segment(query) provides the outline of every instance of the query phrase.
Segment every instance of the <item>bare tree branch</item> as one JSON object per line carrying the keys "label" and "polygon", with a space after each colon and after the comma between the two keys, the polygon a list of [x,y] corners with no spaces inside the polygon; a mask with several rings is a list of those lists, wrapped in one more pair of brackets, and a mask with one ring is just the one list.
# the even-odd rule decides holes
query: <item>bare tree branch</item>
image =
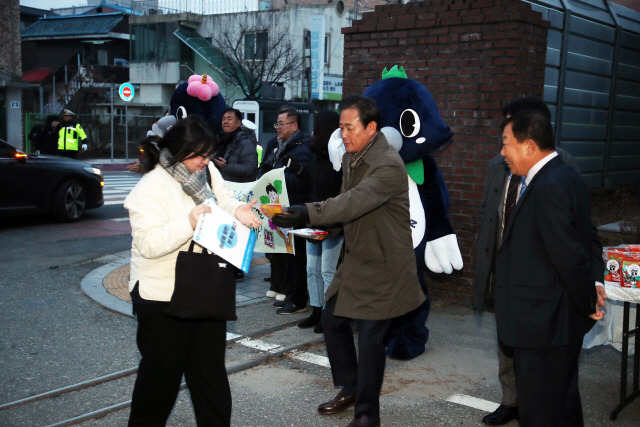
{"label": "bare tree branch", "polygon": [[[223,73],[232,83],[239,87],[248,99],[257,99],[263,82],[287,83],[292,80],[299,74],[302,63],[302,52],[295,51],[288,28],[280,26],[275,30],[271,29],[265,30],[268,26],[259,21],[252,29],[236,18],[235,25],[214,38],[214,45],[221,52],[227,64]],[[253,34],[254,44],[252,52],[245,44],[247,36]],[[265,45],[259,44],[259,35],[267,32],[267,40]]]}

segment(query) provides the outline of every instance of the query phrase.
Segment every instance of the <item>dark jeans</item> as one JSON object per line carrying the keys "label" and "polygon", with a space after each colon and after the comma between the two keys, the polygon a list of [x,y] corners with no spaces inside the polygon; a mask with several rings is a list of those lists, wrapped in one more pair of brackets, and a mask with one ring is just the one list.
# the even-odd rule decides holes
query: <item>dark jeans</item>
{"label": "dark jeans", "polygon": [[286,301],[300,307],[306,307],[308,298],[306,263],[306,241],[302,238],[298,236],[294,236],[295,255],[287,254],[282,255],[284,264],[283,273],[283,292],[286,296]]}
{"label": "dark jeans", "polygon": [[[351,319],[346,317],[334,316],[337,294],[327,301],[322,313],[322,325],[324,332],[327,351],[331,366],[334,386],[356,391],[356,396],[354,412],[356,418],[363,414],[371,418],[379,417],[379,397],[383,381],[386,359],[386,348],[383,342],[392,319],[376,320]],[[358,358],[356,352],[353,333],[351,326],[352,320],[358,328]]]}
{"label": "dark jeans", "polygon": [[280,294],[285,294],[284,287],[284,272],[285,254],[275,253],[268,256],[270,260],[271,267],[271,271],[270,290],[276,292]]}
{"label": "dark jeans", "polygon": [[152,304],[135,304],[134,308],[138,318],[137,342],[142,358],[140,363],[133,393],[129,426],[164,426],[173,408],[179,389],[183,373],[189,390],[198,426],[230,426],[232,400],[225,365],[226,333],[226,323],[214,321],[184,321],[176,319],[163,314],[169,303],[154,303]]}

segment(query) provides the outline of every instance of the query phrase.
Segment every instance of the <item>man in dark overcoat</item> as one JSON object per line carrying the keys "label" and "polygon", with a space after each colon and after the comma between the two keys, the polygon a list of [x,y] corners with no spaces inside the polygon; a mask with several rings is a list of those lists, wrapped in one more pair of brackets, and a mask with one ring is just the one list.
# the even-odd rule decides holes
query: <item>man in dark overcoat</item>
{"label": "man in dark overcoat", "polygon": [[[360,95],[344,99],[341,105],[340,128],[346,152],[342,159],[343,181],[341,194],[325,201],[290,207],[287,214],[274,215],[273,222],[280,226],[325,225],[341,223],[344,231],[343,258],[325,295],[326,301],[322,322],[334,385],[341,390],[335,398],[319,406],[318,411],[322,414],[338,413],[355,403],[354,419],[348,426],[380,426],[379,396],[383,380],[386,356],[384,339],[392,319],[417,308],[426,299],[418,281],[410,227],[408,184],[404,162],[379,130],[380,114],[375,101]],[[358,328],[358,359],[351,327],[352,320]]]}

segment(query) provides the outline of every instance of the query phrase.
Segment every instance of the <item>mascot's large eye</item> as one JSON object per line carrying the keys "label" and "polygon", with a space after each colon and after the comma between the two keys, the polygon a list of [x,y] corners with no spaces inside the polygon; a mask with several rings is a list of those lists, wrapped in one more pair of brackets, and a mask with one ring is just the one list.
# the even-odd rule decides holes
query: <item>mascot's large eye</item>
{"label": "mascot's large eye", "polygon": [[175,115],[178,121],[184,120],[187,116],[188,115],[186,111],[185,107],[181,106],[179,107],[178,107]]}
{"label": "mascot's large eye", "polygon": [[402,135],[407,138],[411,138],[416,136],[420,130],[420,123],[419,116],[414,110],[410,109],[405,109],[401,115],[399,124]]}

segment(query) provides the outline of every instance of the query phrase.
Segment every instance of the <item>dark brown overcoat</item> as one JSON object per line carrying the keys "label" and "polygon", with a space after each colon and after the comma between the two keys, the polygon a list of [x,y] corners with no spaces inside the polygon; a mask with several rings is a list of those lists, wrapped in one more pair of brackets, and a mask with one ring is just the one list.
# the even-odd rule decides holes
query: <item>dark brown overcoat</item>
{"label": "dark brown overcoat", "polygon": [[311,225],[343,224],[344,236],[344,257],[325,296],[327,300],[337,293],[337,298],[334,315],[356,319],[377,320],[398,317],[418,307],[425,299],[417,278],[417,271],[411,236],[407,173],[403,162],[398,154],[388,143],[383,134],[379,133],[373,139],[372,145],[351,173],[346,173],[351,154],[345,154],[342,165],[343,179],[341,194],[323,202],[307,204]]}

